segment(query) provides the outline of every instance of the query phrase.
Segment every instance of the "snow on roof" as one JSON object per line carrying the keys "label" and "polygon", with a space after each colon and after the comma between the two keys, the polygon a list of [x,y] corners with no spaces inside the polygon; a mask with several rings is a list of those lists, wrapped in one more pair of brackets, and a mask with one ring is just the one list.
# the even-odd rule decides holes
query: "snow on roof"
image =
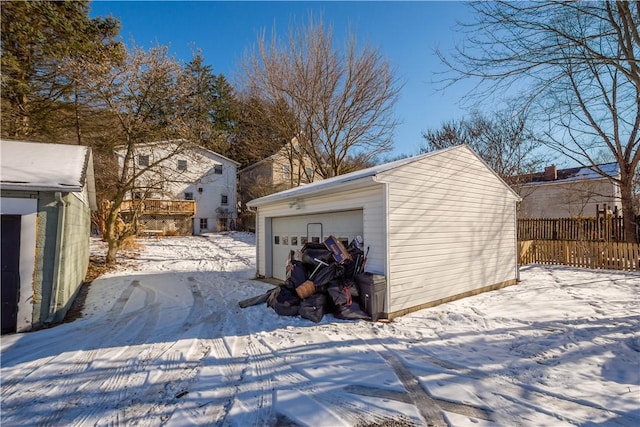
{"label": "snow on roof", "polygon": [[84,146],[5,140],[0,140],[0,185],[2,189],[13,190],[57,191],[74,192],[81,191],[84,185],[89,158],[90,149]]}

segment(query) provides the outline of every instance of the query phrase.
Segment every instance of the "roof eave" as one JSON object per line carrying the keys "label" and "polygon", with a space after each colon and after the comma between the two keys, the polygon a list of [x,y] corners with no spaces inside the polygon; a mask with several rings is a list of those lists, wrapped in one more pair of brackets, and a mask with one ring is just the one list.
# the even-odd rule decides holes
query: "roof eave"
{"label": "roof eave", "polygon": [[317,196],[325,194],[333,194],[340,191],[346,191],[366,187],[375,184],[384,185],[375,181],[375,175],[366,175],[368,176],[359,177],[353,180],[339,183],[331,183],[330,185],[315,187],[309,187],[309,190],[303,186],[255,199],[248,202],[246,206],[253,207],[258,207],[266,205],[285,201],[293,199],[311,196]]}
{"label": "roof eave", "polygon": [[23,191],[50,192],[81,192],[83,188],[82,186],[52,185],[42,185],[26,183],[0,183],[0,190]]}

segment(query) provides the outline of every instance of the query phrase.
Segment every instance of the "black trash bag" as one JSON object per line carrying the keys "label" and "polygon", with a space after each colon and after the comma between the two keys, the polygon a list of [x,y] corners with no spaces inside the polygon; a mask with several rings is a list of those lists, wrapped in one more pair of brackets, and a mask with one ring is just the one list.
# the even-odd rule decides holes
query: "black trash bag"
{"label": "black trash bag", "polygon": [[360,305],[353,299],[358,297],[357,287],[354,281],[350,280],[334,280],[327,285],[327,292],[333,304],[333,313],[336,318],[353,320],[364,319],[370,319],[371,317],[361,309]]}
{"label": "black trash bag", "polygon": [[349,287],[344,285],[344,281],[340,280],[334,280],[327,284],[326,289],[329,296],[333,304],[335,312],[344,306],[348,307],[353,303],[353,299]]}
{"label": "black trash bag", "polygon": [[317,293],[302,301],[299,308],[299,315],[303,318],[310,320],[316,323],[318,323],[328,311],[328,302],[326,294],[322,293]]}
{"label": "black trash bag", "polygon": [[343,286],[347,287],[348,288],[351,295],[354,300],[358,298],[359,298],[360,295],[358,286],[355,281],[345,274],[343,278]]}
{"label": "black trash bag", "polygon": [[355,281],[347,278],[340,279],[331,281],[327,286],[327,292],[331,298],[335,306],[345,305],[350,306],[359,296],[359,291]]}
{"label": "black trash bag", "polygon": [[307,242],[302,249],[302,260],[309,270],[310,267],[312,272],[315,267],[319,264],[313,259],[318,259],[322,261],[327,264],[333,263],[333,257],[330,251],[326,248],[324,244],[320,243],[315,243]]}
{"label": "black trash bag", "polygon": [[298,315],[301,300],[299,299],[294,290],[293,290],[288,286],[280,286],[278,290],[274,291],[269,298],[268,305],[274,309],[277,314],[284,316],[294,316]]}
{"label": "black trash bag", "polygon": [[349,306],[344,305],[335,309],[334,312],[334,317],[341,319],[352,320],[371,320],[371,317],[367,313],[362,310],[360,306],[357,302],[353,301],[351,305]]}
{"label": "black trash bag", "polygon": [[288,266],[287,277],[287,283],[291,286],[295,288],[299,286],[307,280],[307,275],[306,270],[302,262],[296,260],[292,260]]}
{"label": "black trash bag", "polygon": [[345,278],[351,278],[355,277],[356,273],[357,264],[356,261],[358,259],[357,256],[350,260],[348,259],[344,261],[342,265],[344,266],[344,273],[343,273]]}
{"label": "black trash bag", "polygon": [[339,264],[334,262],[325,267],[318,269],[311,279],[314,283],[317,289],[320,288],[321,290],[330,282],[334,280],[342,277],[344,273],[344,267]]}

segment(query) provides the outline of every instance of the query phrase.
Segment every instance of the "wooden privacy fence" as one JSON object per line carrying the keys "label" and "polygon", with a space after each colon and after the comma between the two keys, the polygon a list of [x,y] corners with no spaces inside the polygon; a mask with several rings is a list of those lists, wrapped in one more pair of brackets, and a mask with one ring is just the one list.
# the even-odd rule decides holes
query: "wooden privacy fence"
{"label": "wooden privacy fence", "polygon": [[519,241],[519,258],[520,264],[552,264],[597,269],[606,269],[636,271],[640,271],[640,243],[615,242],[579,241],[537,240]]}
{"label": "wooden privacy fence", "polygon": [[624,241],[624,226],[622,217],[606,216],[600,216],[598,217],[572,218],[536,219],[518,219],[518,240],[524,241],[529,240],[565,240],[588,241]]}

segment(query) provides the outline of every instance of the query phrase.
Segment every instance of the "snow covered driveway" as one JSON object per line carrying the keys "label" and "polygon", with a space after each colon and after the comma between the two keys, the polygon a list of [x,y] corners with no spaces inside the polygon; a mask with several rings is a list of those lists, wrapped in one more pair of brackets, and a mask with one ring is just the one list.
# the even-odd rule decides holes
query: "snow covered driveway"
{"label": "snow covered driveway", "polygon": [[240,309],[237,301],[266,292],[271,286],[251,279],[255,271],[255,247],[252,234],[234,233],[198,237],[143,240],[145,247],[134,265],[95,280],[91,286],[81,320],[32,333],[3,336],[1,342],[1,421],[3,426],[46,425],[138,425],[329,426],[474,425],[529,426],[588,425],[634,426],[640,424],[640,274],[538,266],[523,268],[521,284],[413,313],[388,324],[337,320],[328,314],[319,325],[299,318],[280,317],[264,305]]}

